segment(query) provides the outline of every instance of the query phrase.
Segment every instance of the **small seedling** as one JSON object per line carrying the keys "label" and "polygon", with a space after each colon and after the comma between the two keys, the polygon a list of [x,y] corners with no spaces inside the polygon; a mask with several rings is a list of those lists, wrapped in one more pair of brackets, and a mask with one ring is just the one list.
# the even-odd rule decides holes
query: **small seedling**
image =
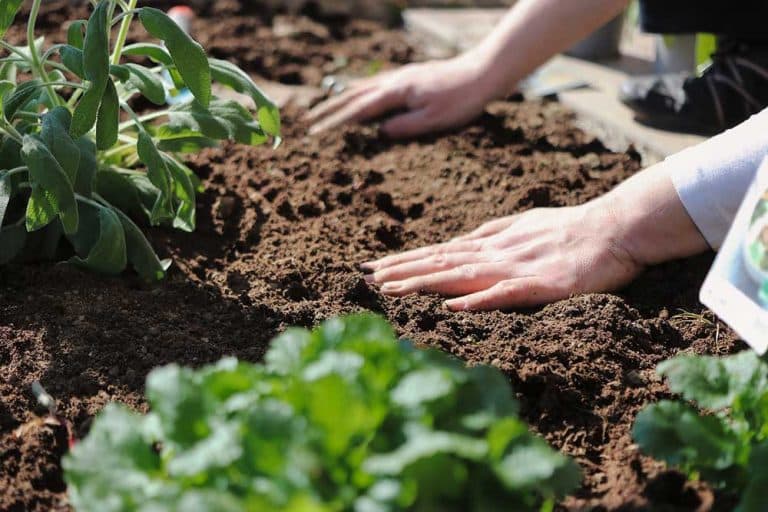
{"label": "small seedling", "polygon": [[[27,27],[28,43],[25,47],[13,46],[2,40],[21,6],[23,0],[0,0],[0,46],[8,53],[0,62],[0,265],[18,259],[58,259],[68,251],[70,263],[110,275],[122,272],[129,264],[146,280],[162,279],[169,263],[159,259],[138,224],[164,225],[191,232],[195,228],[195,197],[202,187],[199,179],[183,162],[181,156],[228,139],[253,146],[270,140],[279,143],[280,120],[277,108],[242,70],[227,62],[208,58],[202,47],[163,12],[149,7],[137,8],[137,0],[103,0],[96,2],[90,19],[73,21],[69,24],[67,43],[46,47],[44,38],[35,38],[35,26],[42,0],[33,0]],[[212,93],[212,80],[250,96],[256,105],[256,116],[239,103],[215,98]],[[126,44],[129,28],[136,19],[160,44],[146,43]],[[195,99],[169,107],[165,98],[187,88]],[[133,108],[140,95],[155,107],[137,112]],[[112,26],[120,26],[113,38]]]}
{"label": "small seedling", "polygon": [[262,366],[229,360],[196,371],[172,365],[151,372],[146,387],[151,412],[144,417],[119,405],[109,405],[94,422],[90,432],[63,461],[71,505],[78,511],[176,510],[333,512],[416,511],[464,512],[469,511],[551,511],[556,500],[577,487],[581,477],[577,465],[531,432],[517,414],[517,406],[505,377],[491,367],[469,367],[439,351],[420,351],[407,342],[397,340],[391,327],[378,317],[364,315],[329,320],[313,331],[291,329],[273,341]]}

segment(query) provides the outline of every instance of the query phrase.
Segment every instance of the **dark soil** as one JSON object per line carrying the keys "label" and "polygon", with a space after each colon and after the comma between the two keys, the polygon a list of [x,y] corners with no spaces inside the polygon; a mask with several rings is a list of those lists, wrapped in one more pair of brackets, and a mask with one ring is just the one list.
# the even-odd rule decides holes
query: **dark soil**
{"label": "dark soil", "polygon": [[[636,413],[645,405],[669,394],[653,370],[657,363],[681,351],[723,354],[742,348],[730,332],[707,321],[678,316],[682,311],[703,312],[696,293],[712,260],[709,255],[652,268],[621,293],[579,296],[530,312],[448,313],[437,296],[386,298],[365,283],[356,265],[373,257],[451,238],[491,218],[536,207],[578,204],[604,193],[641,168],[636,153],[615,154],[573,126],[570,114],[555,103],[507,102],[494,104],[480,120],[456,133],[401,144],[382,140],[373,128],[348,128],[317,138],[306,137],[298,112],[287,108],[285,142],[279,150],[228,145],[201,153],[190,162],[208,187],[198,202],[199,227],[193,235],[154,229],[150,234],[160,254],[176,261],[167,281],[149,288],[130,275],[112,279],[84,273],[65,265],[15,265],[0,269],[0,511],[66,510],[66,496],[59,463],[68,441],[63,428],[43,423],[29,388],[38,379],[59,401],[61,414],[73,423],[76,436],[85,434],[94,415],[111,399],[143,410],[143,379],[154,366],[172,362],[197,366],[227,355],[258,362],[269,339],[289,325],[311,326],[332,315],[369,309],[387,316],[402,334],[425,346],[437,346],[471,363],[496,365],[507,374],[534,429],[579,461],[586,474],[583,487],[560,506],[568,510],[728,510],[732,503],[701,485],[692,485],[639,452],[628,433]],[[339,52],[348,52],[350,62],[377,50],[390,66],[413,55],[400,34],[368,27],[362,36],[356,24],[335,24],[331,30],[303,18],[278,18],[282,22],[329,32],[310,36],[295,32],[277,36],[268,21],[229,2],[214,2],[233,16],[209,25],[197,24],[199,39],[210,42],[217,56],[236,59],[254,71],[284,79],[284,60],[296,65],[295,81],[315,85]],[[49,2],[58,10],[45,19],[58,28],[71,3]]]}

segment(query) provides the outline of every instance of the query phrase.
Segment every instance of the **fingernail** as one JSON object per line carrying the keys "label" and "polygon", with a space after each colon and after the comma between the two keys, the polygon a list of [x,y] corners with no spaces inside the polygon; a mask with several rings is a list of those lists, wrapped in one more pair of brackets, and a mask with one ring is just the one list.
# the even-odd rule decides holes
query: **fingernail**
{"label": "fingernail", "polygon": [[395,283],[386,283],[381,287],[381,291],[384,293],[388,293],[397,292],[403,289],[403,285]]}
{"label": "fingernail", "polygon": [[468,305],[465,300],[457,299],[445,301],[445,304],[448,309],[455,312],[461,311],[465,311],[468,309]]}

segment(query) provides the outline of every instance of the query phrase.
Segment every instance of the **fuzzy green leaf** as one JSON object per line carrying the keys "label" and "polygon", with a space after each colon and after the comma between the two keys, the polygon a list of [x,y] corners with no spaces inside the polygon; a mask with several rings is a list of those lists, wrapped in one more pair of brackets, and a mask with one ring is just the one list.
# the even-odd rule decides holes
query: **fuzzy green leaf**
{"label": "fuzzy green leaf", "polygon": [[145,7],[140,10],[139,18],[146,30],[153,36],[163,41],[185,83],[200,104],[207,107],[211,100],[211,72],[208,60],[202,47],[196,42],[164,12],[153,8]]}
{"label": "fuzzy green leaf", "polygon": [[142,66],[136,64],[128,63],[123,66],[132,74],[128,82],[140,91],[142,95],[156,105],[164,105],[166,98],[166,92],[161,78],[150,70]]}
{"label": "fuzzy green leaf", "polygon": [[98,113],[96,128],[96,136],[97,148],[100,150],[105,150],[114,146],[118,139],[118,131],[120,108],[118,94],[114,84],[108,77],[106,87],[101,102]]}
{"label": "fuzzy green leaf", "polygon": [[46,212],[50,209],[61,219],[65,232],[69,234],[76,232],[78,227],[78,210],[71,180],[42,141],[32,136],[26,135],[24,139],[21,155],[29,170],[30,180],[33,186],[33,197],[37,197],[38,201],[33,204],[35,217],[28,219],[28,226],[32,225],[37,229],[47,224]]}
{"label": "fuzzy green leaf", "polygon": [[191,171],[182,164],[173,158],[165,156],[164,160],[173,180],[173,190],[174,202],[176,206],[175,216],[172,224],[174,228],[189,232],[194,231],[196,224],[196,197],[195,188],[189,177]]}
{"label": "fuzzy green leaf", "polygon": [[96,149],[95,144],[86,137],[82,137],[74,142],[80,153],[79,164],[76,176],[76,180],[73,185],[74,191],[86,197],[91,197],[93,190],[95,177],[97,172]]}
{"label": "fuzzy green leaf", "polygon": [[84,46],[84,32],[87,26],[87,20],[75,20],[69,26],[67,32],[67,41],[70,46],[76,49],[82,50]]}
{"label": "fuzzy green leaf", "polygon": [[15,17],[19,10],[24,0],[0,0],[0,38],[4,37],[5,34],[9,27],[13,24]]}
{"label": "fuzzy green leaf", "polygon": [[3,106],[3,113],[7,121],[12,121],[18,111],[22,109],[40,93],[41,81],[34,79],[19,84],[11,94],[4,97]]}
{"label": "fuzzy green leaf", "polygon": [[150,282],[158,281],[163,279],[171,261],[161,261],[140,229],[130,218],[119,210],[115,210],[124,228],[128,261],[143,279]]}
{"label": "fuzzy green leaf", "polygon": [[90,85],[75,109],[71,129],[72,138],[78,138],[89,132],[96,122],[99,106],[109,81],[109,29],[108,16],[110,0],[101,0],[90,17],[85,35],[83,51],[83,64],[85,78],[90,81]]}
{"label": "fuzzy green leaf", "polygon": [[154,225],[158,225],[165,221],[169,221],[174,219],[176,215],[173,205],[173,182],[171,174],[164,159],[151,138],[146,132],[142,131],[138,135],[137,151],[140,159],[147,166],[147,175],[150,181],[160,192],[160,193],[150,215],[150,222]]}
{"label": "fuzzy green leaf", "polygon": [[167,132],[176,132],[190,130],[201,133],[207,137],[217,140],[231,139],[241,143],[255,146],[265,142],[267,137],[257,122],[253,120],[250,113],[246,108],[234,101],[217,100],[212,101],[208,110],[196,102],[175,107],[170,111],[168,124],[166,128]]}
{"label": "fuzzy green leaf", "polygon": [[124,47],[123,51],[123,55],[134,56],[143,56],[148,58],[157,63],[169,66],[174,65],[173,59],[163,46],[149,43],[135,43]]}
{"label": "fuzzy green leaf", "polygon": [[50,152],[67,175],[71,183],[76,182],[80,159],[80,149],[68,134],[71,122],[71,116],[68,110],[64,107],[57,107],[42,116],[42,127],[40,136]]}
{"label": "fuzzy green leaf", "polygon": [[85,73],[83,59],[83,51],[71,45],[68,45],[60,48],[59,52],[63,63],[66,68],[80,78],[85,79]]}
{"label": "fuzzy green leaf", "polygon": [[0,227],[2,226],[5,217],[6,211],[13,194],[13,186],[11,177],[6,174],[0,175]]}
{"label": "fuzzy green leaf", "polygon": [[246,73],[230,62],[217,59],[210,59],[211,72],[214,80],[233,89],[238,92],[249,95],[253,100],[257,109],[257,116],[262,129],[267,134],[274,136],[280,136],[281,123],[279,111],[273,101],[267,97]]}
{"label": "fuzzy green leaf", "polygon": [[96,207],[91,204],[79,202],[80,226],[78,232],[73,234],[68,237],[75,247],[79,255],[69,259],[71,263],[99,273],[110,274],[118,274],[124,270],[127,264],[126,240],[123,226],[116,212],[106,207]]}

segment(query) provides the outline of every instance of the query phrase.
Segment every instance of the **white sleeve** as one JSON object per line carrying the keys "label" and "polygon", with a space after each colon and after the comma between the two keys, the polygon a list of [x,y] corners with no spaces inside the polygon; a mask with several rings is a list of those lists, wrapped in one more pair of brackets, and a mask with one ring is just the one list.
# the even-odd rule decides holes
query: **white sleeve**
{"label": "white sleeve", "polygon": [[673,183],[684,206],[694,222],[711,247],[716,250],[720,248],[735,217],[737,211],[762,161],[768,154],[768,108],[740,125],[696,146],[683,151],[666,159],[664,163],[670,165]]}

